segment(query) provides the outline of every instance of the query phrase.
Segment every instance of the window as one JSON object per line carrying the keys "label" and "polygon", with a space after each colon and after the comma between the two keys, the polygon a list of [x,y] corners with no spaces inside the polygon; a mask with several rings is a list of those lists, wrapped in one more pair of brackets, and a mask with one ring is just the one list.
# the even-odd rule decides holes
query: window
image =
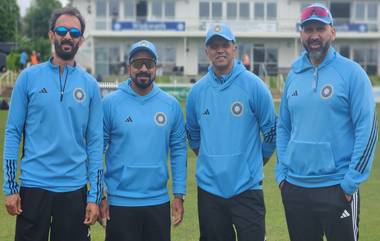
{"label": "window", "polygon": [[136,11],[137,19],[140,20],[146,20],[147,16],[147,2],[145,1],[139,1],[136,5]]}
{"label": "window", "polygon": [[278,73],[278,49],[276,48],[266,47],[262,44],[256,44],[254,45],[253,54],[253,61],[254,63],[253,68],[253,72],[259,76],[267,74],[268,75],[277,75]]}
{"label": "window", "polygon": [[135,14],[135,1],[133,0],[124,0],[124,17],[127,18],[134,18]]}
{"label": "window", "polygon": [[263,20],[264,18],[264,4],[262,3],[255,3],[254,6],[254,19],[257,20]]}
{"label": "window", "polygon": [[249,19],[250,17],[250,6],[249,2],[240,2],[239,7],[239,15],[240,19]]}
{"label": "window", "polygon": [[332,2],[330,6],[330,10],[332,14],[333,17],[334,15],[334,23],[341,24],[345,24],[349,23],[350,19],[350,3],[346,3],[342,2],[334,3]]}
{"label": "window", "polygon": [[227,19],[236,19],[237,17],[237,3],[235,2],[228,2],[227,5]]}
{"label": "window", "polygon": [[377,66],[378,61],[378,57],[377,52],[378,54],[378,50],[377,48],[365,47],[356,47],[358,48],[354,48],[353,52],[354,56],[353,57],[354,61],[355,61],[360,64],[367,73],[369,75],[376,75],[378,71],[378,64]]}
{"label": "window", "polygon": [[363,3],[357,3],[356,5],[355,14],[355,18],[358,20],[364,20],[365,18],[365,4]]}
{"label": "window", "polygon": [[378,4],[376,3],[368,3],[368,20],[377,20],[378,13],[377,9],[378,11]]}
{"label": "window", "polygon": [[222,15],[222,2],[212,2],[212,18],[215,19],[221,19]]}
{"label": "window", "polygon": [[152,2],[152,16],[157,17],[162,17],[162,2],[160,0],[156,0]]}
{"label": "window", "polygon": [[109,16],[116,17],[120,16],[119,15],[119,0],[110,0],[109,5]]}
{"label": "window", "polygon": [[275,20],[277,17],[277,4],[275,3],[268,3],[267,6],[267,19],[270,20]]}
{"label": "window", "polygon": [[199,17],[202,18],[206,18],[208,19],[210,15],[209,13],[210,9],[210,5],[209,2],[199,2]]}
{"label": "window", "polygon": [[350,58],[350,47],[345,45],[344,46],[340,46],[339,51],[339,53],[343,56],[347,58]]}
{"label": "window", "polygon": [[204,49],[204,45],[203,42],[199,44],[198,51],[198,72],[199,74],[203,74],[207,73],[209,64],[209,60],[207,55],[206,54]]}
{"label": "window", "polygon": [[175,2],[173,1],[166,1],[164,6],[165,12],[165,16],[170,18],[174,18],[175,16]]}
{"label": "window", "polygon": [[97,0],[96,3],[96,16],[99,17],[105,17],[106,15],[106,2],[101,0]]}

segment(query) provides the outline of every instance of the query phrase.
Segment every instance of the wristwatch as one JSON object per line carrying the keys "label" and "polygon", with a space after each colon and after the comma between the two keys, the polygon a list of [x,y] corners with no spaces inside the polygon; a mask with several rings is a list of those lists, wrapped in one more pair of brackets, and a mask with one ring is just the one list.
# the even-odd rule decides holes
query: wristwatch
{"label": "wristwatch", "polygon": [[183,200],[184,202],[185,196],[184,194],[177,193],[175,193],[173,194],[175,198],[178,198]]}

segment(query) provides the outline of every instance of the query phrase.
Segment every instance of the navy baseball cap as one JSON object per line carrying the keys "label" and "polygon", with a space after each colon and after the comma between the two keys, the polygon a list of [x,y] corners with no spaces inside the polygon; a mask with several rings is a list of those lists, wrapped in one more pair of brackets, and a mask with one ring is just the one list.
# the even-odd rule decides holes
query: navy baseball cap
{"label": "navy baseball cap", "polygon": [[157,61],[157,52],[156,48],[154,44],[146,40],[142,40],[138,42],[133,44],[130,49],[129,54],[129,62],[130,62],[133,56],[137,53],[141,51],[145,51],[149,52],[154,60],[155,61]]}
{"label": "navy baseball cap", "polygon": [[205,45],[209,44],[208,43],[213,37],[218,36],[219,36],[229,41],[236,42],[235,36],[234,35],[229,27],[224,24],[218,24],[210,27],[208,31],[206,36]]}
{"label": "navy baseball cap", "polygon": [[325,5],[317,3],[307,6],[301,13],[301,19],[300,17],[301,23],[301,28],[307,22],[312,21],[312,20],[321,22],[325,24],[333,25],[333,20],[332,15],[330,11]]}

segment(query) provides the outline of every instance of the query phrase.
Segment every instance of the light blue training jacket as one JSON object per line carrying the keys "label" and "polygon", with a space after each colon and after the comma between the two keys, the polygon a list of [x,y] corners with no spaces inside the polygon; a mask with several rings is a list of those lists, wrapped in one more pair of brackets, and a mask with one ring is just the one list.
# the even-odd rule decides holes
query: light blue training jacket
{"label": "light blue training jacket", "polygon": [[[95,79],[90,75],[77,66],[66,66],[60,82],[59,65],[53,65],[51,60],[30,67],[21,72],[13,89],[7,123],[5,131],[4,160],[4,183],[3,188],[5,195],[18,193],[18,184],[16,178],[18,154],[22,136],[24,143],[22,150],[22,158],[20,164],[20,185],[24,187],[40,188],[55,192],[69,192],[81,188],[89,182],[90,186],[87,201],[99,203],[101,199],[103,178],[102,155],[103,138],[102,121],[103,113],[99,88]],[[61,89],[65,90],[61,102]]]}
{"label": "light blue training jacket", "polygon": [[263,177],[263,157],[268,158],[272,155],[275,147],[275,134],[276,119],[272,97],[264,82],[251,72],[247,71],[240,61],[235,60],[232,72],[226,76],[222,77],[223,81],[218,80],[210,66],[208,73],[193,86],[189,94],[187,102],[187,121],[186,126],[189,144],[192,149],[199,149],[196,171],[197,185],[206,191],[224,198],[229,198],[250,189],[261,189]]}
{"label": "light blue training jacket", "polygon": [[373,160],[377,138],[377,123],[375,111],[375,105],[370,81],[365,72],[358,64],[342,56],[332,48],[330,48],[323,62],[317,67],[312,66],[305,51],[293,64],[288,76],[280,107],[280,113],[277,130],[277,149],[278,161],[276,169],[276,181],[279,183],[284,180],[296,185],[309,188],[330,186],[339,184],[345,193],[350,194],[354,193],[362,182],[368,178]]}
{"label": "light blue training jacket", "polygon": [[181,108],[177,100],[160,89],[157,85],[153,84],[153,90],[145,96],[138,95],[131,87],[131,79],[121,83],[116,91],[105,97],[103,101],[104,115],[104,139],[106,158],[106,166],[105,181],[108,192],[107,200],[110,205],[121,206],[143,206],[158,205],[169,201],[167,182],[169,177],[168,168],[168,159],[170,150],[170,162],[172,177],[173,193],[186,194],[186,172],[187,161],[186,138],[183,115]]}

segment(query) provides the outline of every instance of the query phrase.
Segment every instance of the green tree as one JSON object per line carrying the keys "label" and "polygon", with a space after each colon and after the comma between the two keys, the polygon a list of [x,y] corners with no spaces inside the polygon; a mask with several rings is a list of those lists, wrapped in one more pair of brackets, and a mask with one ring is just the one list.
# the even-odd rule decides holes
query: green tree
{"label": "green tree", "polygon": [[20,18],[19,8],[16,0],[0,0],[0,42],[15,42],[16,40],[16,36],[19,28]]}
{"label": "green tree", "polygon": [[[36,0],[32,6],[27,10],[27,13],[24,19],[25,27],[25,32],[29,39],[34,40],[41,38],[47,38],[49,29],[49,20],[52,12],[56,9],[62,7],[61,3],[57,0]],[[6,0],[0,0],[1,2]]]}

